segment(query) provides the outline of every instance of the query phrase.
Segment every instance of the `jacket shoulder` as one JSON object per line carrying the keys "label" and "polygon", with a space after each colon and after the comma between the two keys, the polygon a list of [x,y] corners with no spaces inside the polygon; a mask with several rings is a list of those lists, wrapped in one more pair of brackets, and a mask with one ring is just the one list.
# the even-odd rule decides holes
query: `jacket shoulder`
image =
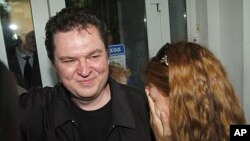
{"label": "jacket shoulder", "polygon": [[51,97],[52,95],[51,91],[54,89],[50,87],[43,87],[45,88],[39,87],[35,87],[31,89],[28,92],[24,93],[19,96],[19,101],[21,108],[27,106],[28,106],[28,104],[36,105],[37,104],[41,104],[41,102],[45,100],[46,99],[48,99],[44,97]]}
{"label": "jacket shoulder", "polygon": [[126,95],[130,101],[137,101],[138,103],[138,99],[140,103],[141,102],[145,103],[147,100],[146,96],[145,91],[142,90],[138,88],[132,86],[126,85],[121,85],[121,89],[123,89],[125,91]]}
{"label": "jacket shoulder", "polygon": [[27,92],[20,95],[19,98],[19,103],[21,115],[22,116],[26,118],[24,119],[28,119],[25,117],[30,116],[34,118],[40,118],[37,116],[44,116],[39,114],[43,114],[46,112],[46,108],[51,107],[51,106],[55,100],[55,98],[59,95],[58,90],[59,89],[57,86],[53,87],[37,87],[39,86],[31,88],[28,92]]}
{"label": "jacket shoulder", "polygon": [[58,94],[56,93],[57,89],[56,87],[43,87],[45,88],[39,87],[35,87],[31,89],[30,88],[29,92],[23,94],[19,96],[20,114],[20,127],[23,134],[22,133],[22,138],[29,138],[33,140],[44,140],[45,136],[44,133],[45,127],[47,131],[47,127],[52,127],[52,123],[51,108],[52,107],[54,102],[55,102],[55,98]]}

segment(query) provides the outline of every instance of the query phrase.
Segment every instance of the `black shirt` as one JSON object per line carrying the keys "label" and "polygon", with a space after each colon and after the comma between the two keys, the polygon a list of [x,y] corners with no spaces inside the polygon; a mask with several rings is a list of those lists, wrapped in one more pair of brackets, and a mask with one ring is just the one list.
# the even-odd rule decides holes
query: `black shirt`
{"label": "black shirt", "polygon": [[105,106],[101,108],[94,111],[86,111],[81,109],[77,106],[74,103],[74,110],[73,110],[77,120],[76,122],[80,123],[79,124],[80,132],[81,136],[84,141],[101,141],[105,140],[108,134],[109,129],[113,128],[112,127],[112,110],[111,101],[109,101]]}

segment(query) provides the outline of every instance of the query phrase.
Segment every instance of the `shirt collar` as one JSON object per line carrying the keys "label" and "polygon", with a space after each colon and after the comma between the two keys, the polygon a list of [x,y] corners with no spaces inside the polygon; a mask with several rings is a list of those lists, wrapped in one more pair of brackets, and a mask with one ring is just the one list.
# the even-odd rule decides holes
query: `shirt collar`
{"label": "shirt collar", "polygon": [[32,57],[34,53],[32,52],[28,53],[30,54],[25,54],[19,51],[17,47],[16,49],[16,53],[18,58],[22,58],[26,56],[28,56]]}

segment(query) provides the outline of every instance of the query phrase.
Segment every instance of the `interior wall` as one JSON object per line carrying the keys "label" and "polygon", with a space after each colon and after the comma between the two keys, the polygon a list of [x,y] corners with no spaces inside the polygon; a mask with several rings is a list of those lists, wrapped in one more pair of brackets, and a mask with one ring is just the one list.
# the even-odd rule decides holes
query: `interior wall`
{"label": "interior wall", "polygon": [[250,11],[250,1],[248,0],[243,0],[243,29],[244,27],[243,34],[243,40],[244,45],[243,52],[243,85],[243,106],[245,110],[245,114],[248,121],[249,124],[250,122],[250,101],[249,103],[250,95],[250,74],[250,54],[249,56],[250,48],[250,19],[249,15]]}
{"label": "interior wall", "polygon": [[[215,54],[221,61],[225,68],[237,94],[237,95],[242,107],[243,107],[246,115],[247,121],[250,121],[250,115],[249,109],[250,106],[245,98],[249,98],[248,94],[250,90],[247,90],[246,87],[249,87],[249,66],[250,61],[246,61],[246,56],[250,56],[244,52],[249,52],[249,39],[246,41],[250,34],[245,32],[250,30],[243,29],[250,25],[250,22],[242,22],[249,19],[249,16],[243,16],[245,12],[243,10],[243,6],[248,4],[243,4],[243,0],[237,0],[239,1],[231,0],[210,0],[206,2],[207,8],[208,46]],[[245,9],[249,9],[249,5],[248,7],[244,8]]]}
{"label": "interior wall", "polygon": [[220,0],[220,26],[221,32],[220,30],[221,36],[221,59],[227,71],[235,89],[238,94],[241,104],[243,101],[243,25],[243,10],[242,12],[243,6],[243,1],[241,0],[236,1],[234,0]]}
{"label": "interior wall", "polygon": [[207,8],[207,0],[197,0],[196,2],[196,6],[197,12],[196,16],[198,29],[198,33],[199,43],[207,47],[208,47],[208,25]]}

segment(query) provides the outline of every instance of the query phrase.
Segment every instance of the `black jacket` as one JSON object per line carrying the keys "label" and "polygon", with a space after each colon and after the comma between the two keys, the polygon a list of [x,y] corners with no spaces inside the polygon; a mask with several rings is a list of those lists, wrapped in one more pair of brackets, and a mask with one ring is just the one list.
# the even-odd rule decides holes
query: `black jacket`
{"label": "black jacket", "polygon": [[[21,121],[22,141],[82,141],[80,138],[79,126],[75,118],[72,113],[72,104],[70,104],[69,94],[61,84],[57,84],[54,88],[48,87],[35,89],[31,89],[30,94],[25,94],[20,97],[21,113]],[[149,119],[149,115],[147,101],[145,94],[141,91],[135,88],[120,84],[117,83],[112,80],[109,80],[111,91],[112,112],[113,120],[113,125],[110,131],[107,139],[103,139],[103,141],[152,141],[152,133],[150,129]]]}

